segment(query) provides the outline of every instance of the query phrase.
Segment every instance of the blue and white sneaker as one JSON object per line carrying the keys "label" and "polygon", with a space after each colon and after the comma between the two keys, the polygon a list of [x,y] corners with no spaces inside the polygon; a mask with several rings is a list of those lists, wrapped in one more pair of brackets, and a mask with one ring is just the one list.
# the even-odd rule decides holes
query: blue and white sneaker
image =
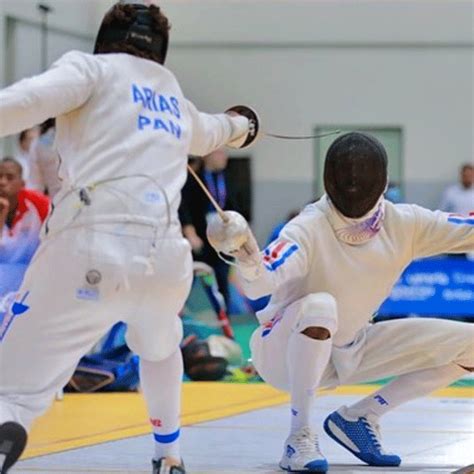
{"label": "blue and white sneaker", "polygon": [[281,469],[291,472],[303,472],[326,473],[328,469],[328,463],[324,456],[320,452],[317,435],[308,427],[304,427],[296,433],[289,436],[285,442],[284,453],[279,465]]}
{"label": "blue and white sneaker", "polygon": [[354,418],[347,414],[347,407],[343,406],[338,410],[329,415],[324,422],[324,428],[327,434],[338,443],[349,451],[359,459],[371,466],[399,466],[401,463],[401,458],[397,455],[385,453],[381,445],[381,439],[379,425],[371,416]]}

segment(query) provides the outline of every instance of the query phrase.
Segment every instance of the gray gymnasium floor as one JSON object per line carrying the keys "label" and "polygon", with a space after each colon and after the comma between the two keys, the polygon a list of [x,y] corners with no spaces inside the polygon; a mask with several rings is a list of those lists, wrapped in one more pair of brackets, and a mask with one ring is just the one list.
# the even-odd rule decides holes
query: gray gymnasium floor
{"label": "gray gymnasium floor", "polygon": [[[450,473],[474,463],[474,400],[469,398],[438,398],[430,397],[411,402],[384,417],[382,428],[385,449],[402,456],[403,462],[401,468],[372,468],[364,465],[321,432],[321,446],[330,464],[330,473],[434,473]],[[281,472],[277,466],[286,432],[288,406],[284,405],[250,412],[216,421],[187,427],[183,431],[183,450],[189,474],[235,474],[252,473],[271,474]],[[108,474],[149,474],[152,443],[150,436],[141,436],[51,455],[35,458],[19,463],[11,474],[83,474],[87,473]],[[330,395],[320,397],[314,416],[315,426],[320,427],[327,413],[356,398],[351,396]],[[466,468],[463,473],[474,472]]]}

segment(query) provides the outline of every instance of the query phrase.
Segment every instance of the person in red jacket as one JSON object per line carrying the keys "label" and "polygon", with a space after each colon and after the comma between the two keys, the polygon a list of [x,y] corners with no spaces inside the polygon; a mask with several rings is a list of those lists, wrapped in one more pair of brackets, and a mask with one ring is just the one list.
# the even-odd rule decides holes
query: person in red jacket
{"label": "person in red jacket", "polygon": [[21,164],[13,158],[5,157],[0,162],[0,261],[12,263],[29,263],[39,243],[39,231],[48,214],[50,203],[48,197],[38,192],[24,187],[23,172]]}
{"label": "person in red jacket", "polygon": [[0,299],[9,293],[17,290],[21,283],[24,274],[39,244],[40,229],[48,214],[50,205],[48,197],[38,192],[24,187],[23,172],[21,164],[13,158],[7,157],[0,160]]}

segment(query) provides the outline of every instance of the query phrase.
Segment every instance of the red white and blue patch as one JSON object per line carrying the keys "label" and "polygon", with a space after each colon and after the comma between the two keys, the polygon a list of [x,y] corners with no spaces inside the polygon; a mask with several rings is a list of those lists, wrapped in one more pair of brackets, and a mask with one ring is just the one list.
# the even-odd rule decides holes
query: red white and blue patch
{"label": "red white and blue patch", "polygon": [[263,261],[266,268],[270,271],[274,271],[282,265],[283,265],[288,258],[293,254],[299,250],[299,246],[294,242],[282,239],[278,239],[271,243],[264,251]]}
{"label": "red white and blue patch", "polygon": [[455,224],[462,225],[474,225],[474,212],[470,212],[468,216],[463,215],[459,214],[450,214],[448,218],[448,222]]}
{"label": "red white and blue patch", "polygon": [[281,320],[283,316],[279,314],[277,314],[269,321],[264,324],[261,336],[263,338],[269,335],[273,329]]}

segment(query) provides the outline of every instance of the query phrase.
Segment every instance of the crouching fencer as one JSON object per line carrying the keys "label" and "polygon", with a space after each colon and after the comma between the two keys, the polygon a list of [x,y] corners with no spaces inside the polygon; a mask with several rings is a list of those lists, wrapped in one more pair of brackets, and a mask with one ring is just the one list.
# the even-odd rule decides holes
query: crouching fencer
{"label": "crouching fencer", "polygon": [[251,338],[252,358],[257,370],[266,382],[291,394],[291,429],[284,446],[280,467],[287,471],[306,472],[326,472],[329,464],[319,449],[317,435],[309,422],[316,388],[358,383],[388,377],[397,378],[371,395],[350,406],[344,406],[329,415],[324,422],[324,429],[330,437],[362,461],[372,466],[398,466],[402,462],[398,455],[388,453],[382,446],[378,419],[404,402],[426,395],[459,379],[474,368],[474,324],[433,319],[407,319],[370,324],[372,316],[388,295],[402,272],[413,259],[444,253],[460,253],[474,250],[474,231],[471,219],[428,210],[415,205],[401,204],[395,205],[382,198],[387,185],[387,156],[384,147],[373,137],[360,133],[348,133],[336,139],[327,152],[324,173],[326,195],[306,208],[284,228],[279,238],[261,253],[245,220],[237,213],[227,212],[228,223],[216,219],[208,226],[208,238],[217,250],[235,257],[245,292],[251,299],[271,294],[270,304],[258,314],[260,325]]}
{"label": "crouching fencer", "polygon": [[183,368],[179,345],[183,333],[178,315],[188,295],[192,281],[192,258],[189,244],[182,237],[177,213],[181,189],[186,181],[187,154],[204,155],[226,144],[236,147],[249,143],[250,127],[247,117],[227,114],[208,115],[200,112],[185,98],[174,75],[164,67],[169,35],[169,22],[158,7],[135,4],[117,4],[104,16],[93,55],[77,52],[67,53],[43,74],[17,83],[0,92],[0,137],[16,133],[52,117],[57,117],[56,145],[61,159],[62,188],[54,201],[54,208],[45,226],[41,245],[18,293],[9,297],[0,316],[0,473],[5,474],[22,453],[32,421],[47,409],[55,393],[67,383],[79,359],[120,319],[128,324],[127,343],[141,358],[141,385],[147,404],[155,442],[153,474],[181,474],[185,472],[180,453],[180,397]]}

